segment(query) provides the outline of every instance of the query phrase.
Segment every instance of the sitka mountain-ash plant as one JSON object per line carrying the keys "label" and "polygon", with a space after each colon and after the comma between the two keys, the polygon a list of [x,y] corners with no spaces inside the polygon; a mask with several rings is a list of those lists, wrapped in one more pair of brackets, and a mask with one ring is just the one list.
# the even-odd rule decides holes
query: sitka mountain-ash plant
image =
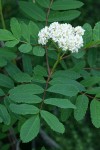
{"label": "sitka mountain-ash plant", "polygon": [[[89,117],[92,123],[96,128],[100,128],[100,56],[100,52],[99,48],[100,44],[100,22],[95,23],[94,27],[91,27],[87,19],[84,25],[77,24],[78,18],[82,13],[78,10],[84,5],[81,1],[67,0],[36,0],[34,1],[18,1],[18,8],[22,18],[16,17],[12,17],[8,26],[4,19],[1,1],[0,2],[0,13],[2,25],[2,29],[0,29],[0,78],[0,133],[4,138],[7,132],[13,132],[16,138],[15,148],[17,143],[20,148],[20,143],[26,143],[31,141],[35,141],[42,132],[47,135],[51,132],[59,136],[67,132],[66,122],[71,116],[75,121],[80,121]],[[44,150],[45,148],[41,146],[40,150]],[[76,23],[73,23],[72,20],[76,20]],[[88,111],[90,115],[86,115]]]}

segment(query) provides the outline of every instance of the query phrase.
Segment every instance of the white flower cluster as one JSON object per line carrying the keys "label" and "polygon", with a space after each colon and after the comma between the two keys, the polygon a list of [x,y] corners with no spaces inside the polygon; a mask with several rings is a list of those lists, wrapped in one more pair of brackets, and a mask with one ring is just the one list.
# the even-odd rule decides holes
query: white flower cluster
{"label": "white flower cluster", "polygon": [[39,38],[38,41],[39,44],[46,45],[49,39],[50,39],[56,43],[58,44],[59,48],[60,48],[64,51],[70,50],[72,52],[78,52],[78,48],[79,50],[83,45],[83,40],[82,36],[84,35],[85,30],[80,26],[74,27],[76,28],[72,27],[72,25],[66,23],[62,24],[57,23],[59,22],[55,22],[49,25],[51,26],[48,27],[46,26],[42,29],[40,31],[38,35]]}

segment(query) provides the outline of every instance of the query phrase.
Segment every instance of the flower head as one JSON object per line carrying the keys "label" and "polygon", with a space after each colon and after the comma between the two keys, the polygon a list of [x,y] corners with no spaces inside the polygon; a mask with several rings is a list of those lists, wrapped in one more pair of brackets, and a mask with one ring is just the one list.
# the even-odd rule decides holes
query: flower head
{"label": "flower head", "polygon": [[59,22],[54,22],[53,24],[52,22],[48,28],[47,26],[41,30],[40,31],[38,35],[39,38],[38,41],[39,44],[46,45],[49,39],[50,39],[56,43],[58,44],[59,48],[60,48],[64,51],[67,51],[68,50],[72,52],[78,52],[78,48],[79,50],[83,45],[83,40],[82,36],[84,35],[85,30],[80,26],[75,27],[75,28],[71,26],[73,25],[65,23],[61,24],[57,23]]}

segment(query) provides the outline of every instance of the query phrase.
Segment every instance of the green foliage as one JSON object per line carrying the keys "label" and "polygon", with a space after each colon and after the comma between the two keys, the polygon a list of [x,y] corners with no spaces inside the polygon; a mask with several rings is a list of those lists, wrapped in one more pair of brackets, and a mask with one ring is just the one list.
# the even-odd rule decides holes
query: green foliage
{"label": "green foliage", "polygon": [[49,8],[50,2],[50,0],[45,0],[47,1],[43,0],[42,1],[40,0],[36,0],[37,3],[41,6],[45,8]]}
{"label": "green foliage", "polygon": [[78,82],[77,81],[66,78],[65,77],[63,81],[62,78],[63,77],[56,77],[58,78],[53,78],[50,82],[51,85],[55,85],[59,83],[60,84],[71,84],[75,86],[80,90],[78,91],[85,91],[85,89],[83,85]]}
{"label": "green foliage", "polygon": [[30,118],[22,125],[20,134],[21,140],[25,143],[30,141],[36,137],[39,132],[40,128],[40,120],[38,115],[35,116]]}
{"label": "green foliage", "polygon": [[67,99],[51,98],[47,99],[43,102],[46,104],[52,105],[62,108],[74,108],[75,109],[76,108],[75,105],[74,105]]}
{"label": "green foliage", "polygon": [[70,97],[77,95],[79,91],[78,89],[75,85],[71,84],[56,84],[52,86],[47,90],[47,91],[60,94],[67,96],[71,96]]}
{"label": "green foliage", "polygon": [[[76,132],[73,126],[76,124],[76,121],[81,121],[86,124],[87,118],[90,119],[86,112],[88,112],[91,116],[91,122],[96,128],[100,128],[100,102],[99,104],[100,96],[100,60],[99,58],[100,54],[99,50],[100,42],[100,22],[95,23],[93,28],[88,22],[83,25],[84,30],[85,28],[84,41],[84,46],[80,49],[78,53],[72,53],[71,55],[69,51],[64,53],[58,49],[58,46],[50,40],[46,46],[40,45],[38,42],[38,34],[40,30],[46,25],[47,27],[50,23],[58,21],[64,23],[68,23],[80,16],[81,12],[77,9],[82,7],[84,5],[82,1],[66,0],[55,0],[57,1],[44,0],[26,1],[19,1],[17,7],[18,7],[17,18],[8,19],[9,26],[7,25],[6,29],[0,29],[0,98],[0,141],[1,139],[0,145],[4,145],[2,141],[7,141],[6,133],[8,134],[13,127],[15,132],[18,136],[20,142],[20,139],[24,144],[33,140],[37,143],[38,138],[35,140],[39,132],[42,138],[42,136],[40,128],[48,133],[49,131],[49,135],[55,138],[57,142],[63,144],[66,138],[64,136],[64,140],[59,140],[59,136],[63,139],[62,134],[57,134],[52,131],[64,134],[66,126],[67,132],[63,136],[70,135],[68,127],[72,128],[70,130],[71,136],[73,136],[75,142],[71,143],[71,141],[66,140],[68,145],[66,149],[71,150],[73,144],[75,145],[75,149],[82,150],[81,144],[81,137],[79,140],[77,132],[82,133],[80,132],[81,124],[80,122]],[[1,149],[11,149],[9,144]],[[43,144],[39,149],[44,150]],[[90,110],[87,108],[90,102]],[[64,126],[60,121],[64,122]],[[0,17],[1,15],[1,11],[0,9]],[[71,23],[75,24],[77,23],[73,22]],[[71,118],[70,121],[67,119]],[[49,126],[52,130],[47,127]],[[85,149],[88,147],[86,145]],[[87,131],[88,134],[88,128]]]}
{"label": "green foliage", "polygon": [[19,42],[19,40],[18,40],[14,39],[16,40],[6,42],[5,45],[7,47],[15,47]]}
{"label": "green foliage", "polygon": [[0,29],[0,41],[6,41],[15,40],[15,38],[10,31],[9,31],[5,29]]}
{"label": "green foliage", "polygon": [[29,30],[28,25],[23,22],[21,22],[20,26],[21,24],[22,36],[23,37],[25,41],[28,41],[26,42],[25,43],[29,42],[27,43],[30,43],[30,34]]}
{"label": "green foliage", "polygon": [[94,41],[99,41],[100,43],[100,22],[99,22],[97,23],[96,23],[94,28],[93,31],[93,37]]}
{"label": "green foliage", "polygon": [[9,98],[15,102],[19,103],[23,103],[21,102],[26,103],[37,103],[41,102],[41,101],[40,97],[39,97],[33,94],[39,94],[43,93],[43,89],[39,86],[34,84],[26,84],[24,85],[20,85],[16,87],[15,87],[9,91]]}
{"label": "green foliage", "polygon": [[10,117],[10,116],[5,106],[1,104],[0,105],[0,113],[1,121],[5,122],[4,123],[4,124],[9,125],[11,120]]}
{"label": "green foliage", "polygon": [[19,47],[19,51],[23,53],[27,53],[31,51],[32,50],[32,46],[29,44],[23,44]]}
{"label": "green foliage", "polygon": [[[16,18],[12,18],[11,21],[11,25],[10,23],[11,27],[11,30],[14,36],[18,39],[20,39],[21,35],[21,27],[17,19]],[[15,27],[16,27],[16,28],[15,29]]]}
{"label": "green foliage", "polygon": [[44,48],[41,47],[41,46],[37,46],[33,48],[33,54],[36,56],[44,56],[45,52]]}
{"label": "green foliage", "polygon": [[87,97],[88,96],[82,95],[81,95],[77,97],[76,102],[76,109],[74,111],[74,116],[77,121],[79,121],[83,119],[85,115],[88,108],[88,105],[89,101]]}
{"label": "green foliage", "polygon": [[49,112],[47,111],[42,110],[41,112],[41,116],[46,122],[50,127],[51,129],[59,133],[64,133],[65,131],[64,125],[60,122],[59,122],[58,118]]}
{"label": "green foliage", "polygon": [[100,77],[98,76],[92,76],[94,77],[90,77],[85,79],[81,82],[85,87],[89,87],[90,86],[95,85],[95,84],[100,82]]}
{"label": "green foliage", "polygon": [[14,87],[14,84],[12,79],[5,75],[0,73],[0,85],[1,87],[12,88]]}
{"label": "green foliage", "polygon": [[57,78],[60,77],[70,79],[77,79],[81,77],[79,73],[74,71],[75,70],[58,70],[60,71],[56,71],[53,75],[53,78]]}
{"label": "green foliage", "polygon": [[30,78],[29,74],[25,73],[18,73],[14,75],[14,79],[16,82],[23,83],[27,83],[31,82],[31,76]]}
{"label": "green foliage", "polygon": [[29,55],[23,54],[22,57],[23,68],[24,72],[29,73],[27,74],[32,74],[32,64],[31,57]]}
{"label": "green foliage", "polygon": [[83,25],[83,27],[85,30],[84,39],[84,43],[85,45],[92,41],[92,36],[93,32],[92,34],[92,28],[90,24],[87,23]]}
{"label": "green foliage", "polygon": [[71,117],[72,109],[62,109],[61,112],[61,119],[64,123],[68,118],[69,120],[70,115]]}
{"label": "green foliage", "polygon": [[59,21],[69,21],[73,20],[78,17],[79,17],[80,13],[80,11],[74,10],[68,10],[70,11],[56,12],[52,13],[54,14],[49,15],[49,17],[48,21],[50,22]]}
{"label": "green foliage", "polygon": [[46,15],[44,11],[39,7],[35,4],[31,2],[28,2],[20,1],[19,4],[21,10],[27,15],[33,19],[37,20],[38,21],[45,21],[46,17]]}
{"label": "green foliage", "polygon": [[83,7],[83,3],[79,1],[69,0],[71,1],[61,0],[63,1],[57,0],[59,1],[55,1],[52,6],[51,8],[54,10],[66,10],[80,8],[82,5]]}
{"label": "green foliage", "polygon": [[100,87],[96,87],[92,88],[88,90],[87,91],[88,94],[99,94],[100,90]]}
{"label": "green foliage", "polygon": [[16,114],[22,115],[33,114],[37,114],[39,111],[40,110],[36,107],[32,105],[24,104],[18,104],[20,105],[16,104],[10,104],[10,106],[9,106],[12,112]]}
{"label": "green foliage", "polygon": [[5,94],[3,90],[1,88],[0,90],[0,96],[4,96]]}
{"label": "green foliage", "polygon": [[44,148],[43,146],[41,150],[46,150],[45,147]]}
{"label": "green foliage", "polygon": [[0,67],[3,67],[7,65],[7,61],[3,58],[1,56],[0,61]]}
{"label": "green foliage", "polygon": [[6,60],[10,60],[10,61],[16,58],[17,55],[13,52],[7,48],[0,48],[0,58],[5,58]]}
{"label": "green foliage", "polygon": [[47,72],[45,68],[43,66],[37,65],[38,66],[34,67],[34,71],[33,69],[34,74],[38,76],[38,75],[41,76],[47,76]]}
{"label": "green foliage", "polygon": [[97,128],[99,128],[100,126],[100,102],[95,99],[93,100],[92,101],[90,107],[91,118],[93,125]]}

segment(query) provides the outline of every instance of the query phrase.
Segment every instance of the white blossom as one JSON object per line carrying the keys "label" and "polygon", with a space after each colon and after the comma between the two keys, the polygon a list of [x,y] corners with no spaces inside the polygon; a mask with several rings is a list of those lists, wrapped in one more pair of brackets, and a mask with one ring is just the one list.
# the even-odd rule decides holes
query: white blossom
{"label": "white blossom", "polygon": [[75,27],[75,31],[77,35],[78,33],[80,36],[84,35],[85,30],[80,26],[76,26],[78,27]]}
{"label": "white blossom", "polygon": [[39,38],[38,41],[39,44],[46,45],[49,39],[50,39],[54,42],[58,44],[58,47],[62,49],[63,51],[67,51],[68,50],[72,52],[78,52],[78,51],[83,45],[83,40],[82,36],[84,35],[85,30],[80,26],[75,27],[75,28],[71,26],[73,25],[65,23],[61,24],[57,23],[59,22],[55,22],[49,25],[51,26],[47,27],[47,26],[41,30],[40,31],[38,35]]}
{"label": "white blossom", "polygon": [[41,29],[38,35],[39,36],[38,43],[44,45],[46,45],[47,41],[48,43],[49,35],[48,37],[49,30],[47,26],[44,27],[46,28]]}

